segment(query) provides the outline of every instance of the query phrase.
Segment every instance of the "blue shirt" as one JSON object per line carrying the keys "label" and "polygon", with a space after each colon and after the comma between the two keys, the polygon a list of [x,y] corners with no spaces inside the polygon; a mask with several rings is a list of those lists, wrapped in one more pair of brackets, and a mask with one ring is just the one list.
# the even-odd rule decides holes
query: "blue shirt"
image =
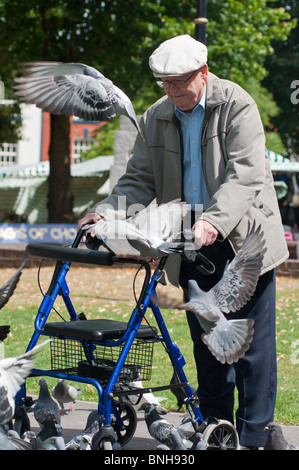
{"label": "blue shirt", "polygon": [[204,120],[205,108],[206,88],[204,94],[198,104],[191,113],[187,113],[180,110],[175,106],[175,113],[179,120],[181,125],[183,139],[184,153],[184,197],[186,202],[191,205],[191,209],[195,209],[196,204],[203,204],[203,210],[206,210],[210,202],[210,197],[208,193],[202,169],[201,143],[202,129]]}

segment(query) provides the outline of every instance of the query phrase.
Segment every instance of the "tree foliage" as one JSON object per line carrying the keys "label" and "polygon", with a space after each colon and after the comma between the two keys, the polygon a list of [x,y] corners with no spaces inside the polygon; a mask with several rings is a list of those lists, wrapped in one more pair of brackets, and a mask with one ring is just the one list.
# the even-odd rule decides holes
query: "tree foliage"
{"label": "tree foliage", "polygon": [[[299,94],[299,23],[291,32],[286,40],[280,41],[276,40],[272,42],[274,53],[270,56],[266,58],[265,65],[268,74],[263,83],[272,93],[276,102],[279,103],[280,112],[273,118],[273,124],[277,129],[285,146],[288,155],[299,158],[299,104],[298,100]],[[285,8],[291,15],[294,23],[299,17],[299,5],[298,1],[292,0],[283,0],[278,3],[280,6]],[[274,8],[277,2],[270,2],[270,6]],[[297,92],[293,88],[297,88]]]}
{"label": "tree foliage", "polygon": [[[187,33],[194,36],[194,25],[192,21],[196,15],[196,1],[180,0],[159,0],[153,1],[135,0],[28,0],[20,2],[16,0],[0,0],[0,79],[4,81],[6,89],[10,93],[17,64],[24,61],[45,60],[81,62],[94,66],[126,92],[136,105],[136,112],[141,113],[162,93],[155,85],[148,64],[148,57],[161,41],[177,35]],[[286,40],[292,26],[288,12],[280,5],[276,8],[270,8],[265,0],[226,0],[222,2],[211,0],[207,2],[207,15],[209,22],[207,29],[207,43],[209,51],[209,68],[221,77],[231,79],[245,87],[250,78],[259,82],[267,74],[264,65],[265,58],[273,52],[271,41],[275,40],[279,41]],[[65,120],[63,127],[66,131],[52,134],[52,139],[61,139],[61,147],[66,148],[68,125]],[[51,148],[59,148],[58,140]],[[59,171],[59,161],[54,161],[57,166]],[[64,191],[62,184],[58,191]],[[50,194],[50,198],[56,194]]]}

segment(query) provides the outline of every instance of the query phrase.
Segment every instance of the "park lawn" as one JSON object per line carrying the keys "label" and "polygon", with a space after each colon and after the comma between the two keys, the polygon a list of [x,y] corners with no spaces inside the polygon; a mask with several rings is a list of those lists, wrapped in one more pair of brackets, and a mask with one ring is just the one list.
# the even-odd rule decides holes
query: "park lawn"
{"label": "park lawn", "polygon": [[[277,278],[277,352],[278,374],[278,391],[275,421],[286,424],[299,424],[298,381],[299,343],[298,328],[299,300],[299,282],[295,278]],[[135,270],[131,268],[102,268],[101,272],[94,268],[73,267],[68,276],[68,280],[73,302],[78,313],[84,311],[88,319],[97,318],[106,318],[127,321],[134,305],[132,287]],[[13,296],[0,313],[1,324],[11,324],[10,336],[5,341],[5,356],[17,355],[24,352],[32,335],[36,313],[42,298],[37,282],[37,268],[24,269],[18,286]],[[183,353],[186,363],[184,370],[189,381],[193,386],[197,386],[196,373],[192,350],[192,343],[184,312],[171,309],[162,309],[163,316],[172,338]],[[154,387],[169,384],[172,376],[172,368],[168,355],[161,344],[155,344],[151,380],[144,382],[144,386]],[[48,369],[50,362],[50,348],[47,346],[39,351],[36,367]],[[155,395],[164,397],[162,405],[169,409],[176,410],[176,399],[169,390],[157,392]],[[97,395],[92,385],[78,384],[85,392],[79,397],[84,400],[98,401]],[[41,269],[41,284],[43,291],[46,291],[53,271],[49,266]],[[159,289],[164,289],[173,299],[174,304],[182,300],[182,292],[168,284],[166,288],[159,285]],[[29,395],[38,393],[38,378],[30,378],[27,382],[27,391]],[[0,269],[0,286],[13,274],[14,269]],[[57,310],[67,319],[66,309],[58,297]],[[59,318],[55,312],[51,312],[49,321],[58,321]],[[142,273],[137,278],[136,286],[138,291],[142,283]],[[49,388],[56,384],[57,379],[47,378]],[[150,311],[146,318],[155,327],[153,315]]]}

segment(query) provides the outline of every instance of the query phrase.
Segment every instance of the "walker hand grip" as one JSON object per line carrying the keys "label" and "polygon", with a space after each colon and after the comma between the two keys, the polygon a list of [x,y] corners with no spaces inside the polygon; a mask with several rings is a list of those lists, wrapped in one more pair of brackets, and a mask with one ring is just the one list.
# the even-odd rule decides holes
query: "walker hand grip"
{"label": "walker hand grip", "polygon": [[27,245],[26,251],[30,256],[35,257],[49,259],[59,260],[67,262],[74,262],[98,265],[107,266],[112,266],[114,261],[113,258],[113,253],[107,252],[92,251],[88,250],[62,247],[35,243],[32,243]]}

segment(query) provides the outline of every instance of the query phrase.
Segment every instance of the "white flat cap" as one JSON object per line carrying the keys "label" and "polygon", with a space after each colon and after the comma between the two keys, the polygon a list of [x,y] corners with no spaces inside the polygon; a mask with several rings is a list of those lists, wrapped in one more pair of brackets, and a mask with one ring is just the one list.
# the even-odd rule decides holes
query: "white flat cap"
{"label": "white flat cap", "polygon": [[188,35],[180,35],[164,42],[153,52],[149,59],[149,65],[152,70],[155,77],[179,76],[199,69],[207,63],[207,57],[208,55],[206,46],[202,43],[194,39]]}

